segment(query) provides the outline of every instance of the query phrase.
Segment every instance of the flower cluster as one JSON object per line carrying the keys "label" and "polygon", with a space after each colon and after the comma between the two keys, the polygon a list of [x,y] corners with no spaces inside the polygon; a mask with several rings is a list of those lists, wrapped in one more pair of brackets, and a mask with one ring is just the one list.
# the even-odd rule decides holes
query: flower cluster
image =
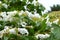
{"label": "flower cluster", "polygon": [[[34,32],[35,32],[36,28],[38,28],[41,25],[40,23],[41,23],[41,21],[43,21],[44,19],[41,18],[41,16],[37,13],[32,14],[31,12],[28,12],[28,11],[23,11],[22,9],[21,11],[16,11],[16,10],[15,11],[10,11],[10,12],[0,12],[0,22],[3,22],[0,24],[0,26],[2,26],[3,27],[3,29],[1,29],[0,34],[1,35],[0,38],[2,38],[4,36],[4,34],[8,33],[8,34],[15,34],[15,35],[20,34],[20,35],[26,35],[27,36],[30,35],[30,32],[29,29],[31,29],[34,30]],[[34,34],[34,36],[37,36],[35,35],[36,33],[33,33]],[[40,29],[37,29],[37,30],[40,30]],[[36,26],[36,28],[35,27]],[[4,25],[4,26],[3,26]],[[32,31],[33,32],[33,31]],[[38,31],[37,32],[38,32]],[[39,34],[39,33],[38,33]]]}
{"label": "flower cluster", "polygon": [[38,2],[38,0],[1,0],[0,3],[0,39],[3,40],[56,40],[54,39],[59,40],[60,40],[60,31],[59,33],[60,29],[60,25],[58,25],[59,19],[52,21],[49,20],[52,18],[52,16],[51,18],[49,14],[44,15],[46,14],[42,15],[42,11],[44,11],[45,7],[44,9],[43,5]]}
{"label": "flower cluster", "polygon": [[[58,24],[59,19],[56,20],[52,22],[49,21],[50,19],[48,14],[45,18],[41,16],[37,13],[35,12],[33,15],[31,12],[20,10],[22,11],[18,11],[14,10],[16,11],[3,12],[0,12],[0,38],[1,38],[6,35],[3,34],[11,34],[23,36],[33,36],[37,38],[37,39],[41,39],[42,40],[50,37],[50,32],[52,32],[53,34],[54,27],[52,27],[53,22],[54,24]],[[49,32],[46,32],[47,31]]]}
{"label": "flower cluster", "polygon": [[9,5],[5,4],[7,3],[2,3],[0,0],[0,7],[3,7],[7,9]]}

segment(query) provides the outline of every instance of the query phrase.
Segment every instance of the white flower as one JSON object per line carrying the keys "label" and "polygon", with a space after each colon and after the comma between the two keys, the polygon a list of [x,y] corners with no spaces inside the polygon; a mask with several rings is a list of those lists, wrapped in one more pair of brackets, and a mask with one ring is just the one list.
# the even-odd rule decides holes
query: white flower
{"label": "white flower", "polygon": [[2,3],[0,0],[0,5]]}
{"label": "white flower", "polygon": [[6,20],[11,22],[13,19],[13,17],[9,15],[6,17]]}
{"label": "white flower", "polygon": [[14,27],[13,29],[9,29],[9,33],[12,34],[16,34],[16,31]]}
{"label": "white flower", "polygon": [[46,15],[48,16],[44,19],[48,19],[46,21],[47,26],[51,26],[52,22],[49,21],[50,17],[49,19],[49,15]]}
{"label": "white flower", "polygon": [[23,35],[28,35],[29,34],[27,29],[23,28],[18,28],[18,32],[19,32]]}
{"label": "white flower", "polygon": [[19,13],[19,17],[20,16],[24,14],[29,15],[30,12],[21,10]]}
{"label": "white flower", "polygon": [[22,9],[19,13],[19,16],[21,16],[24,12]]}
{"label": "white flower", "polygon": [[37,37],[35,38],[40,39],[38,38],[43,39],[50,37],[50,35],[48,34],[39,34],[35,36]]}
{"label": "white flower", "polygon": [[47,38],[51,36],[49,34],[45,34],[45,38]]}
{"label": "white flower", "polygon": [[42,17],[38,14],[36,13],[35,12],[34,17],[38,18]]}
{"label": "white flower", "polygon": [[4,15],[1,16],[3,17],[2,20],[5,21],[12,21],[13,20],[12,16],[4,14]]}
{"label": "white flower", "polygon": [[53,21],[53,23],[58,24],[59,19],[55,19],[57,20]]}
{"label": "white flower", "polygon": [[39,34],[35,37],[38,39],[39,38],[43,38],[41,39],[45,38],[45,35],[44,34]]}
{"label": "white flower", "polygon": [[46,16],[48,17],[44,18],[48,20],[45,22],[48,22],[50,18],[49,19],[49,15]]}
{"label": "white flower", "polygon": [[9,29],[9,26],[5,26],[4,29]]}
{"label": "white flower", "polygon": [[8,7],[8,5],[4,3],[1,5],[7,9]]}
{"label": "white flower", "polygon": [[30,18],[34,16],[32,15],[34,14],[30,13],[28,15]]}
{"label": "white flower", "polygon": [[27,24],[28,23],[22,22],[21,23],[22,27],[25,27]]}
{"label": "white flower", "polygon": [[12,11],[6,13],[11,16],[15,16],[17,13],[16,9],[15,11]]}
{"label": "white flower", "polygon": [[24,5],[25,11],[27,9],[26,5],[25,7]]}
{"label": "white flower", "polygon": [[39,14],[35,13],[36,14],[29,13],[28,15],[30,18],[35,17],[36,18],[40,18],[41,16]]}
{"label": "white flower", "polygon": [[25,12],[28,16],[30,12],[26,11]]}
{"label": "white flower", "polygon": [[9,29],[9,26],[5,26],[3,30],[2,30],[4,33],[8,33]]}
{"label": "white flower", "polygon": [[1,31],[0,32],[0,38],[4,37],[3,36],[3,33],[5,32]]}
{"label": "white flower", "polygon": [[5,33],[3,29],[1,32],[0,30],[0,38],[2,38],[4,33]]}
{"label": "white flower", "polygon": [[2,21],[7,21],[8,20],[7,17],[9,15],[6,15],[6,12],[1,12],[0,16],[4,17],[0,19],[4,20]]}
{"label": "white flower", "polygon": [[9,16],[4,17],[3,20],[6,21],[12,21],[14,19],[8,15]]}
{"label": "white flower", "polygon": [[9,29],[9,26],[5,26],[3,31],[6,33],[8,33]]}
{"label": "white flower", "polygon": [[20,0],[22,1],[24,0]]}
{"label": "white flower", "polygon": [[48,21],[46,22],[47,26],[50,26],[51,28],[52,24],[51,26],[52,22]]}
{"label": "white flower", "polygon": [[1,12],[1,14],[0,14],[2,17],[6,17],[6,15],[7,17],[6,12]]}
{"label": "white flower", "polygon": [[32,3],[33,4],[35,5],[33,6],[38,6],[39,4],[39,2],[34,0]]}
{"label": "white flower", "polygon": [[[13,11],[9,12],[5,13],[7,12],[1,12],[1,14],[0,14],[3,18],[4,21],[12,21],[13,20],[13,16],[15,16],[17,12],[18,11]],[[8,14],[8,15],[7,16],[7,14]]]}

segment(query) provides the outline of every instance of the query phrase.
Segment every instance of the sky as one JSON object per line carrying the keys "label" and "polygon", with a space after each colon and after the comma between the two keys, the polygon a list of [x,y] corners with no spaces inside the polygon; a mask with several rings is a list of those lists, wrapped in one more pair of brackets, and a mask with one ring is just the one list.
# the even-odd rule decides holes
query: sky
{"label": "sky", "polygon": [[60,0],[37,0],[46,8],[44,12],[48,12],[46,11],[50,10],[50,7],[57,4],[60,4]]}

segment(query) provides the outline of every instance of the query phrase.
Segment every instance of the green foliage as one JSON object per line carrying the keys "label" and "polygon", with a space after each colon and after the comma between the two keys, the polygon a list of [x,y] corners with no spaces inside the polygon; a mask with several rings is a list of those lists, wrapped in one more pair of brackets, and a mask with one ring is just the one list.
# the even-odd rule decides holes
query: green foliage
{"label": "green foliage", "polygon": [[3,30],[5,25],[6,25],[5,21],[0,21],[0,31]]}
{"label": "green foliage", "polygon": [[[21,34],[20,36],[14,35],[14,34],[9,34],[8,36],[4,36],[2,40],[38,40],[34,36],[22,36]],[[8,37],[9,36],[9,37]]]}
{"label": "green foliage", "polygon": [[[56,24],[52,24],[52,26],[51,27],[50,26],[47,26],[46,21],[48,20],[44,18],[47,16],[47,14],[43,15],[43,17],[42,17],[42,11],[44,11],[45,8],[43,7],[43,5],[38,2],[37,0],[36,0],[36,4],[33,3],[33,0],[29,0],[27,1],[27,0],[23,0],[21,1],[21,0],[1,0],[2,2],[1,4],[3,4],[3,5],[0,6],[1,7],[0,10],[2,13],[3,11],[6,12],[7,15],[8,15],[7,12],[9,11],[10,12],[10,11],[13,11],[16,12],[17,11],[17,13],[16,14],[14,13],[14,16],[9,15],[9,17],[11,17],[13,20],[11,21],[11,20],[8,20],[8,21],[2,20],[0,22],[1,25],[0,25],[0,31],[4,31],[2,32],[3,34],[2,34],[2,38],[1,38],[2,40],[41,40],[39,39],[40,36],[38,37],[38,39],[35,37],[37,34],[43,34],[44,35],[43,38],[44,38],[45,34],[46,33],[50,35],[50,37],[42,40],[60,40],[60,35],[59,34],[60,34],[59,30],[60,31],[60,26]],[[20,33],[20,30],[18,30],[18,28],[25,28],[28,31],[29,34],[28,35],[26,35],[28,33],[22,34]],[[36,12],[39,13],[39,15],[41,15],[41,18],[35,15],[34,15],[34,12]],[[15,31],[17,32],[16,34],[10,34],[10,32],[8,31],[15,32]],[[5,31],[4,28],[5,26],[9,26]],[[26,11],[28,11],[29,13],[32,13],[31,15],[28,15],[28,13]],[[20,12],[21,12],[21,10],[23,10],[23,12],[19,15]],[[51,28],[55,28],[52,31]],[[9,6],[7,8],[5,6]],[[22,33],[24,33],[25,32],[25,30]],[[27,23],[26,25],[24,23]],[[28,2],[30,2],[29,4]],[[14,11],[15,9],[16,11]],[[2,17],[2,19],[4,18]],[[22,25],[22,23],[24,24]],[[26,8],[25,8],[26,5]],[[4,4],[4,3],[6,3]],[[4,5],[6,5],[4,6]],[[10,27],[10,26],[12,26]],[[0,34],[1,35],[1,33]],[[58,6],[59,7],[59,6]],[[58,8],[59,9],[59,8]],[[55,10],[55,9],[54,9]],[[2,15],[3,15],[3,14]],[[32,16],[32,17],[31,16]],[[35,17],[36,16],[36,17]],[[24,23],[23,23],[24,22]],[[11,30],[12,30],[12,31]],[[4,32],[5,32],[5,33]]]}
{"label": "green foliage", "polygon": [[31,2],[34,0],[29,0]]}
{"label": "green foliage", "polygon": [[53,5],[53,7],[51,7],[51,11],[60,11],[60,5],[56,4],[58,5]]}
{"label": "green foliage", "polygon": [[55,24],[53,24],[54,30],[52,30],[53,33],[55,38],[58,40],[60,40],[60,26]]}
{"label": "green foliage", "polygon": [[60,40],[60,26],[56,24],[52,24],[53,29],[54,28],[52,31],[51,30],[50,37],[45,40]]}
{"label": "green foliage", "polygon": [[[40,32],[44,32],[45,31],[47,26],[45,22],[46,22],[46,19],[42,21],[41,26]],[[44,26],[43,27],[43,25],[44,25]]]}
{"label": "green foliage", "polygon": [[[8,0],[6,1],[6,0],[3,0],[2,2],[7,4],[6,5],[10,5],[7,7],[7,9],[5,7],[1,6],[1,8],[0,11],[13,11],[13,10],[20,10],[21,11],[21,10],[24,10],[24,11],[26,10],[29,11],[33,13],[35,12],[35,8],[37,10],[37,13],[39,13],[40,15],[42,15],[42,11],[44,11],[45,8],[43,7],[44,6],[37,2],[36,4],[37,6],[35,6],[34,4],[32,4],[33,0],[28,0],[28,2],[27,2],[27,0],[23,0],[21,1],[21,0],[9,0],[9,1]],[[25,9],[25,7],[24,6],[26,6],[27,7],[27,9]],[[28,2],[32,2],[28,4]],[[26,2],[27,2],[27,3]]]}

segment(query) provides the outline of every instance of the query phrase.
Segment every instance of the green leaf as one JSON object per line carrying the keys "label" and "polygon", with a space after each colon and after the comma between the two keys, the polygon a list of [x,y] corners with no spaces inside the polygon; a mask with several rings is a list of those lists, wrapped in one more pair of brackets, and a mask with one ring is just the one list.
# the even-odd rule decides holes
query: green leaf
{"label": "green leaf", "polygon": [[57,40],[52,33],[51,33],[49,38],[45,39],[46,40]]}
{"label": "green leaf", "polygon": [[27,0],[23,0],[23,2],[27,2]]}
{"label": "green leaf", "polygon": [[31,2],[34,0],[29,0]]}
{"label": "green leaf", "polygon": [[41,17],[45,17],[43,18],[47,17],[48,14],[45,14]]}
{"label": "green leaf", "polygon": [[46,23],[46,19],[41,22],[41,27],[40,32],[44,32],[45,31],[47,26]]}
{"label": "green leaf", "polygon": [[28,36],[26,37],[30,39],[28,40],[38,40],[33,36]]}
{"label": "green leaf", "polygon": [[9,40],[7,39],[9,38],[4,36],[3,40]]}
{"label": "green leaf", "polygon": [[55,27],[53,31],[52,31],[56,39],[60,40],[60,27],[56,27],[56,29]]}
{"label": "green leaf", "polygon": [[28,31],[29,31],[29,35],[33,36],[35,31],[34,30],[33,28],[29,28]]}
{"label": "green leaf", "polygon": [[[52,24],[53,31],[52,29],[51,31],[51,35],[50,36],[52,37],[48,38],[48,39],[52,40],[50,39],[55,40],[60,40],[60,26],[57,24]],[[53,34],[53,38],[52,36]]]}
{"label": "green leaf", "polygon": [[27,7],[29,10],[30,11],[34,11],[35,7],[33,4],[28,4]]}
{"label": "green leaf", "polygon": [[17,38],[18,36],[14,34],[9,34],[8,38],[9,36],[9,40],[17,40]]}

